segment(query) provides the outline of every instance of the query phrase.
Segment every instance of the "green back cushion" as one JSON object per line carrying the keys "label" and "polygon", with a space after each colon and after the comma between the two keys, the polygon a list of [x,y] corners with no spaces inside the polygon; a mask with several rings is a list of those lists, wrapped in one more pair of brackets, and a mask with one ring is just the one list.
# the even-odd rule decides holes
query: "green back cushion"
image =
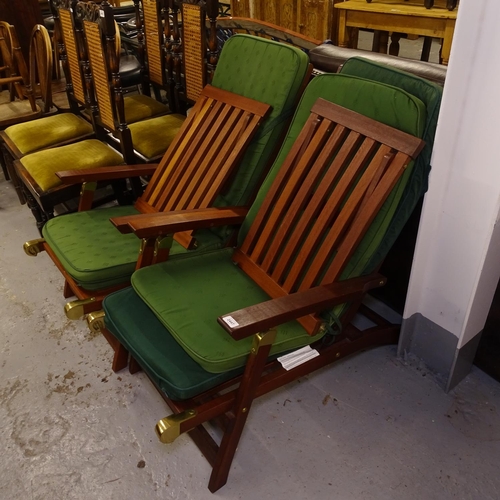
{"label": "green back cushion", "polygon": [[342,74],[361,77],[385,83],[401,89],[415,96],[423,102],[427,111],[427,117],[421,138],[426,142],[424,148],[416,160],[410,177],[402,195],[400,202],[388,227],[383,241],[366,265],[365,272],[370,272],[378,266],[391,247],[414,209],[417,202],[427,189],[431,157],[442,95],[442,88],[426,80],[408,73],[361,58],[352,58],[345,63],[341,70]]}
{"label": "green back cushion", "polygon": [[49,147],[62,142],[78,138],[93,132],[92,126],[82,118],[70,113],[63,113],[54,116],[46,117],[15,125],[8,127],[5,131],[6,135],[10,138],[23,155]]}
{"label": "green back cushion", "polygon": [[69,170],[78,170],[108,166],[114,166],[122,164],[123,160],[122,156],[113,149],[102,142],[94,139],[90,139],[61,147],[39,151],[23,157],[20,161],[42,190],[46,191],[61,184],[60,180],[55,174],[60,171]]}
{"label": "green back cushion", "polygon": [[272,109],[266,120],[260,128],[245,153],[230,186],[215,204],[220,205],[244,205],[250,202],[258,187],[258,183],[262,178],[266,166],[281,134],[295,107],[298,92],[303,82],[308,66],[309,60],[307,55],[297,48],[262,38],[248,35],[235,35],[225,42],[212,82],[213,86],[271,105]]}
{"label": "green back cushion", "polygon": [[[120,284],[127,283],[136,266],[141,241],[133,234],[122,234],[109,222],[110,218],[140,213],[132,206],[120,206],[118,207],[104,208],[70,214],[51,219],[43,226],[43,236],[60,261],[64,268],[77,283],[86,290],[97,290]],[[198,252],[221,247],[221,239],[208,230],[197,232]],[[174,241],[171,251],[170,256],[176,258],[187,254],[186,249]]]}

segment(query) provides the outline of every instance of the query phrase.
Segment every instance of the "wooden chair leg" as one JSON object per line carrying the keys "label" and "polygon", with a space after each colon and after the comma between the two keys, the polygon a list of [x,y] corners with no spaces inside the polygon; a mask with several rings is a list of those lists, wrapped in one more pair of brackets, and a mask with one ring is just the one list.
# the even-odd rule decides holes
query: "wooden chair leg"
{"label": "wooden chair leg", "polygon": [[129,354],[126,348],[120,343],[115,350],[112,365],[112,371],[117,372],[123,369],[127,366]]}
{"label": "wooden chair leg", "polygon": [[209,482],[209,489],[212,493],[216,491],[226,484],[230,468],[252,403],[273,342],[276,335],[276,331],[269,331],[258,339],[256,335],[249,359],[246,366],[244,375],[239,388],[232,414],[229,419],[228,425],[224,433]]}
{"label": "wooden chair leg", "polygon": [[130,358],[129,365],[129,370],[130,374],[134,374],[140,371],[142,371],[142,369],[138,362],[131,356]]}
{"label": "wooden chair leg", "polygon": [[65,281],[63,290],[63,294],[64,298],[69,298],[74,296],[75,295],[70,285],[66,279]]}

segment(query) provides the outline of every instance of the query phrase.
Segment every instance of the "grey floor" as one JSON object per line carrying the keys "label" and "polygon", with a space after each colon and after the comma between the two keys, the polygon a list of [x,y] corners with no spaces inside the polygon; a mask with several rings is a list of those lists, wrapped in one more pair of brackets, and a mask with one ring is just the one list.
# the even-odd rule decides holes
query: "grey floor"
{"label": "grey floor", "polygon": [[[256,402],[253,407],[226,486],[211,496],[206,487],[211,468],[187,436],[182,436],[172,445],[160,445],[153,432],[156,421],[170,412],[144,375],[111,372],[111,350],[102,336],[91,335],[84,322],[69,322],[63,314],[62,277],[45,253],[31,259],[22,252],[23,241],[39,236],[29,209],[19,205],[13,188],[0,173],[0,451],[0,500],[48,500],[209,499],[417,499],[500,499],[500,385],[476,368],[452,393],[444,394],[439,381],[419,361],[396,359],[394,346],[364,352],[296,382]],[[402,56],[417,56],[419,42],[401,41]],[[360,37],[360,48],[370,48],[369,36]],[[438,44],[434,43],[432,60],[436,60]]]}
{"label": "grey floor", "polygon": [[294,383],[258,401],[253,408],[231,470],[228,484],[213,496],[206,489],[210,468],[188,437],[182,436],[172,445],[160,445],[153,432],[155,422],[169,412],[145,376],[111,372],[111,350],[102,336],[91,335],[83,322],[68,322],[63,313],[62,278],[46,254],[28,258],[21,249],[24,241],[38,236],[30,210],[18,204],[12,185],[0,176],[0,372],[0,500],[136,499],[203,499],[207,498],[248,499],[500,499],[500,385],[476,368],[451,394],[444,393],[435,377],[416,361],[396,359],[394,347],[385,347],[359,354]]}

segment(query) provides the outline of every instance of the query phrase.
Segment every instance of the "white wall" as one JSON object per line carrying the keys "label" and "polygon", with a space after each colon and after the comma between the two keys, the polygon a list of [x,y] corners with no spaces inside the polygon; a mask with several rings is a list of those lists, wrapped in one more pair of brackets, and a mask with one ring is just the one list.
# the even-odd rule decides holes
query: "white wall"
{"label": "white wall", "polygon": [[500,0],[461,0],[432,161],[432,169],[428,192],[425,199],[404,318],[419,313],[458,337],[460,347],[477,334],[483,327],[500,274],[500,230],[497,225],[500,208]]}

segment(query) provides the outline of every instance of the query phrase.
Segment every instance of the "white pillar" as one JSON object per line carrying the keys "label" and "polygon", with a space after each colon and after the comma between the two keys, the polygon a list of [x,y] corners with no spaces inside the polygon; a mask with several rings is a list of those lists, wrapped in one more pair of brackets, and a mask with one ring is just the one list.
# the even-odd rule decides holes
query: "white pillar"
{"label": "white pillar", "polygon": [[469,371],[500,275],[500,229],[497,224],[500,213],[500,0],[461,0],[434,148],[428,192],[425,197],[404,316],[399,352],[409,351],[424,359],[430,367],[445,376],[447,390],[457,384]]}

